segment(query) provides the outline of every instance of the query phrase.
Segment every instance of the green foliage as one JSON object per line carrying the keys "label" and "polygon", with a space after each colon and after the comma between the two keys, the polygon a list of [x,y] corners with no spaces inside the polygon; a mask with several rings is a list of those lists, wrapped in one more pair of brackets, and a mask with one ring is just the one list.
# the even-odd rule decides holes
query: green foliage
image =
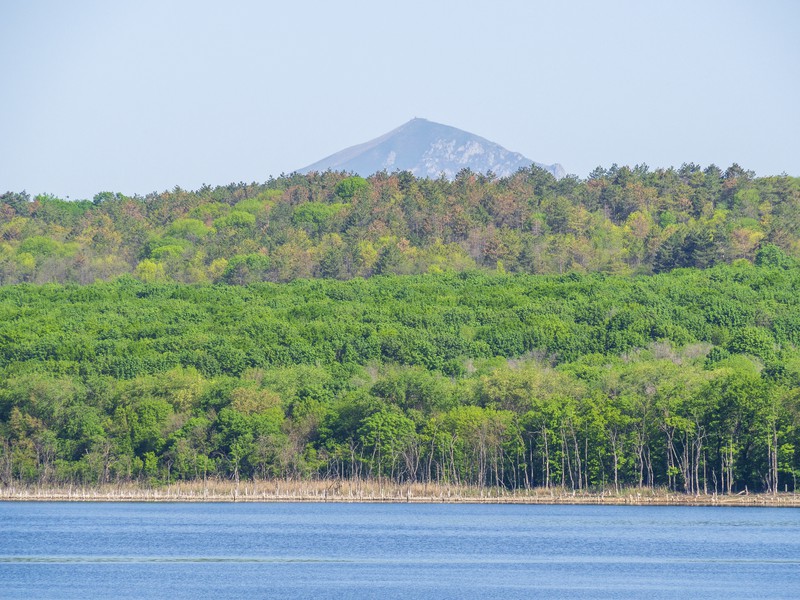
{"label": "green foliage", "polygon": [[0,204],[5,204],[17,213],[21,215],[27,213],[30,201],[30,196],[24,191],[20,193],[8,191],[0,195]]}
{"label": "green foliage", "polygon": [[732,353],[750,354],[766,360],[768,360],[774,357],[775,342],[769,332],[760,327],[743,327],[735,332],[727,346],[727,350]]}
{"label": "green foliage", "polygon": [[309,202],[300,205],[294,210],[292,221],[295,226],[305,229],[309,235],[318,236],[333,230],[336,218],[348,205],[339,203],[327,204],[316,202]]}
{"label": "green foliage", "polygon": [[239,210],[230,212],[227,216],[218,218],[214,222],[214,227],[218,229],[233,229],[231,230],[245,229],[254,226],[256,222],[256,217],[251,213]]}
{"label": "green foliage", "polygon": [[790,257],[778,247],[773,244],[766,244],[759,249],[755,257],[755,264],[759,266],[786,269],[795,268],[798,264],[796,260]]}
{"label": "green foliage", "polygon": [[172,223],[167,231],[167,235],[184,238],[193,241],[199,241],[203,239],[208,235],[213,232],[213,229],[207,226],[198,219],[186,218],[176,220]]}
{"label": "green foliage", "polygon": [[269,275],[271,263],[269,257],[259,254],[248,254],[246,255],[235,255],[228,262],[222,275],[222,281],[229,284],[240,285],[261,281],[265,281]]}
{"label": "green foliage", "polygon": [[736,165],[725,171],[684,164],[679,170],[617,167],[597,170],[586,182],[573,177],[558,181],[536,166],[501,179],[463,172],[454,181],[417,179],[409,173],[379,174],[368,179],[332,172],[284,176],[262,184],[239,184],[189,191],[176,188],[170,192],[130,198],[117,193],[101,192],[91,201],[69,202],[43,194],[32,201],[26,193],[7,192],[0,203],[0,283],[88,283],[129,274],[147,278],[139,261],[150,258],[160,266],[154,279],[196,284],[220,281],[228,262],[236,256],[262,254],[272,259],[267,274],[240,278],[242,285],[254,280],[284,281],[313,277],[347,279],[376,275],[461,272],[478,268],[503,273],[660,273],[679,268],[702,268],[740,261],[793,268],[800,245],[800,180],[788,176],[756,178]]}
{"label": "green foliage", "polygon": [[454,181],[418,179],[407,173],[379,174],[367,179],[334,172],[284,176],[268,182],[182,190],[131,198],[107,191],[81,203],[11,192],[0,196],[0,395],[0,481],[96,483],[141,479],[153,483],[209,477],[368,477],[514,487],[559,486],[577,489],[659,484],[684,492],[793,489],[800,466],[797,388],[800,383],[800,301],[797,250],[800,246],[800,179],[785,176],[758,178],[740,167],[659,169],[614,166],[596,170],[587,180],[555,178],[534,166],[502,179],[462,172]]}
{"label": "green foliage", "polygon": [[42,236],[34,236],[26,239],[21,243],[18,249],[18,253],[28,253],[36,257],[48,257],[58,254],[62,245],[53,239]]}
{"label": "green foliage", "polygon": [[344,179],[338,183],[335,189],[335,192],[337,196],[343,199],[350,200],[356,196],[367,192],[370,187],[368,181],[358,176],[354,176]]}
{"label": "green foliage", "polygon": [[[332,280],[238,286],[195,286],[142,282],[130,277],[86,286],[0,286],[0,474],[4,481],[97,483],[138,479],[154,483],[208,477],[367,477],[507,486],[562,486],[577,489],[630,485],[664,485],[687,493],[709,488],[724,492],[791,487],[800,466],[796,391],[800,378],[797,343],[800,273],[777,266],[720,266],[706,270],[683,269],[654,277],[493,275],[476,271],[439,276],[388,276],[345,282]],[[266,278],[272,265],[263,253],[233,256],[226,276]],[[138,273],[145,279],[145,269],[164,265],[145,258]]]}

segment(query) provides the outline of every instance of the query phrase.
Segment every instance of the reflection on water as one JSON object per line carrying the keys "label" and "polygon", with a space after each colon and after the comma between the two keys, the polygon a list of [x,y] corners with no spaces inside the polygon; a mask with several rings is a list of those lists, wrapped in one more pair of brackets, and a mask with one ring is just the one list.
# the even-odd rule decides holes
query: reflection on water
{"label": "reflection on water", "polygon": [[130,598],[161,597],[201,599],[227,597],[342,597],[489,598],[570,596],[580,598],[636,597],[667,598],[690,594],[694,598],[796,598],[800,577],[800,509],[685,507],[351,504],[228,504],[0,503],[0,598]]}

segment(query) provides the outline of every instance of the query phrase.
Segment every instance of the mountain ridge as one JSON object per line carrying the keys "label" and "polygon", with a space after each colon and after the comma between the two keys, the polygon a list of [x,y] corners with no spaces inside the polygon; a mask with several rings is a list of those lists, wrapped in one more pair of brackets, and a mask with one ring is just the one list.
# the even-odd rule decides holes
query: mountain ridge
{"label": "mountain ridge", "polygon": [[487,139],[454,127],[419,118],[415,118],[400,126],[371,140],[346,148],[298,170],[302,174],[332,170],[353,172],[365,177],[379,171],[408,171],[418,177],[437,178],[443,174],[451,180],[464,167],[480,173],[491,172],[500,177],[508,176],[520,169],[535,165],[548,171],[558,178],[565,176],[564,168],[558,162],[550,165],[537,162]]}

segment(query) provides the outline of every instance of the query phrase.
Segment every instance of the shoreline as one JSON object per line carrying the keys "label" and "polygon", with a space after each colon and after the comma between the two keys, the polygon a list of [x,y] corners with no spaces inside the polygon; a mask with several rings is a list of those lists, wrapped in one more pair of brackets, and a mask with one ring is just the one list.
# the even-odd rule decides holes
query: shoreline
{"label": "shoreline", "polygon": [[680,506],[740,506],[800,508],[800,495],[794,493],[764,494],[711,494],[689,495],[658,489],[633,489],[616,492],[584,492],[542,488],[511,491],[502,489],[413,484],[409,486],[389,485],[381,486],[373,482],[338,482],[336,486],[323,482],[276,482],[265,481],[241,483],[216,482],[206,485],[193,482],[156,487],[129,484],[114,486],[83,487],[67,486],[0,486],[0,502],[162,502],[185,503],[209,502],[246,503],[358,503],[473,504]]}

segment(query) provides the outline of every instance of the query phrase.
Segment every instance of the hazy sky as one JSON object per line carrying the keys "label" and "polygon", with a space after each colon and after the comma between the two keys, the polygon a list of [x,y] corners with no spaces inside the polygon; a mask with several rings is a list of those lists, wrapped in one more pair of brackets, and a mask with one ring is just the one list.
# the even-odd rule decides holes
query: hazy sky
{"label": "hazy sky", "polygon": [[689,162],[726,167],[735,161],[760,175],[800,172],[800,3],[793,0],[739,1],[439,1],[213,1],[1,0],[0,9],[0,189],[87,199],[104,190],[131,194],[265,179],[301,168],[343,148],[371,139],[417,116],[468,130],[543,163],[560,162],[569,173],[584,177],[597,165],[648,163],[652,168]]}

